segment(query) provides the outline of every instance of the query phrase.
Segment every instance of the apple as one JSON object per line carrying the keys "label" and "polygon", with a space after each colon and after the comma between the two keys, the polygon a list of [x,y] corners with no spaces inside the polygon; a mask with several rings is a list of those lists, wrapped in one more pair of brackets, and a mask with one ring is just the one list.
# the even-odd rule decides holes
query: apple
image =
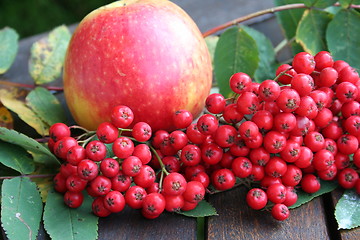
{"label": "apple", "polygon": [[134,111],[134,123],[141,121],[147,122],[154,131],[161,129],[170,131],[175,128],[171,119],[175,111],[185,109],[191,112],[194,117],[198,116],[204,108],[205,100],[210,91],[212,82],[212,69],[211,60],[207,46],[197,26],[184,10],[175,4],[167,0],[124,0],[115,2],[97,9],[88,14],[79,24],[75,30],[71,39],[66,53],[63,76],[64,92],[67,105],[74,119],[79,125],[91,130],[96,129],[99,124],[110,119],[111,109],[117,105],[126,105]]}

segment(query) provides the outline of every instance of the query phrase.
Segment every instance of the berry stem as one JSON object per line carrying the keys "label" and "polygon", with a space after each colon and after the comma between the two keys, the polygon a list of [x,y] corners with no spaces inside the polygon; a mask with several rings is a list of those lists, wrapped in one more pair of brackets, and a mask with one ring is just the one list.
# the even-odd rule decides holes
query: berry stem
{"label": "berry stem", "polygon": [[[5,78],[4,80],[0,80],[0,85],[10,86],[11,87],[28,88],[33,89],[39,86],[40,85],[34,85],[21,83],[17,83],[8,81],[7,82]],[[54,91],[63,91],[63,87],[49,86],[40,86],[46,88],[47,90]]]}
{"label": "berry stem", "polygon": [[159,162],[159,163],[161,167],[162,172],[163,172],[167,175],[169,175],[169,173],[166,169],[166,168],[157,152],[156,151],[151,145],[150,147],[151,151],[152,151]]}

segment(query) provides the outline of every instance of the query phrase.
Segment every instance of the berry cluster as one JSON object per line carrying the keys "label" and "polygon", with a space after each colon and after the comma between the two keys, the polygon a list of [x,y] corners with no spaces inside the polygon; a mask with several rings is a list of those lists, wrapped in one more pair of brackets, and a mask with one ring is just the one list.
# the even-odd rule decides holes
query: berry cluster
{"label": "berry cluster", "polygon": [[[71,137],[71,128],[62,123],[57,123],[51,126],[50,130],[49,149],[58,157],[63,160],[59,173],[54,177],[55,190],[64,194],[64,201],[70,208],[76,208],[82,205],[84,191],[93,198],[92,210],[97,216],[105,217],[112,213],[123,211],[126,204],[130,207],[136,209],[141,209],[143,216],[150,219],[158,217],[164,210],[171,211],[187,211],[195,208],[205,195],[205,186],[199,181],[184,178],[186,177],[179,173],[181,166],[180,160],[174,156],[164,157],[161,151],[154,148],[157,143],[164,145],[162,131],[157,132],[151,144],[152,131],[150,126],[144,122],[138,122],[130,129],[126,128],[133,122],[134,116],[132,110],[126,106],[117,106],[112,110],[111,121],[100,124],[95,132],[88,131],[84,129],[85,133],[75,137]],[[190,150],[185,132],[175,131],[167,136],[173,150],[179,150],[186,146]],[[173,118],[176,123],[189,125],[192,121],[192,115],[187,111],[178,111]],[[189,157],[191,152],[184,156]]]}
{"label": "berry cluster", "polygon": [[295,55],[291,65],[285,64],[278,67],[275,79],[256,83],[245,73],[234,73],[229,82],[234,95],[228,99],[218,93],[210,94],[206,100],[206,112],[194,122],[191,113],[185,110],[180,110],[173,114],[173,125],[178,129],[171,132],[159,130],[154,133],[146,122],[139,122],[128,128],[132,124],[134,117],[131,109],[125,106],[118,106],[113,109],[110,122],[101,123],[96,132],[86,132],[76,138],[71,137],[71,128],[59,122],[50,128],[49,148],[64,161],[55,179],[55,189],[64,194],[64,202],[71,207],[79,207],[83,199],[83,189],[94,198],[93,211],[97,216],[105,216],[123,210],[126,204],[132,208],[141,209],[142,214],[148,218],[156,218],[164,211],[185,211],[194,209],[203,198],[206,192],[221,191],[233,188],[240,182],[251,186],[246,197],[247,204],[254,209],[268,209],[276,220],[284,220],[290,216],[289,207],[297,201],[297,188],[309,193],[314,193],[320,189],[320,179],[327,181],[336,180],[344,189],[355,188],[360,195],[359,171],[360,167],[360,81],[358,73],[345,61],[334,61],[329,52],[323,51],[313,56],[303,51]]}

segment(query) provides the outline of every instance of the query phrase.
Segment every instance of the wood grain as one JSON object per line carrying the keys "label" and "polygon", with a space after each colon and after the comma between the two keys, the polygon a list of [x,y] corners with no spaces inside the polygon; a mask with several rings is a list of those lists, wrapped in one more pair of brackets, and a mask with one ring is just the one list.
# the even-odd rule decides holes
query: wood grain
{"label": "wood grain", "polygon": [[180,239],[185,239],[187,240],[196,239],[196,218],[191,218],[173,213],[163,213],[158,218],[150,220],[146,219],[142,216],[140,211],[126,207],[123,211],[117,214],[113,214],[108,217],[100,219],[99,224],[99,240],[112,239],[161,239],[169,239],[173,240]]}
{"label": "wood grain", "polygon": [[219,216],[209,218],[208,221],[207,235],[208,239],[289,239],[293,240],[314,239],[330,239],[326,225],[326,221],[321,199],[316,199],[309,203],[291,211],[290,217],[286,220],[282,222],[276,221],[269,212],[252,210],[247,205],[245,199],[247,190],[243,187],[211,196],[210,201],[218,211]]}

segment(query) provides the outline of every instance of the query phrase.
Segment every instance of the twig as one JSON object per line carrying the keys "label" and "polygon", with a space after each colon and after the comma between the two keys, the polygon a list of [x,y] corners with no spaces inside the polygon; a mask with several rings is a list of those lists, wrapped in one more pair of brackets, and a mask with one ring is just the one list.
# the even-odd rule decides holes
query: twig
{"label": "twig", "polygon": [[[229,27],[248,20],[267,14],[273,13],[286,10],[296,9],[305,8],[309,8],[304,4],[298,3],[294,3],[296,4],[291,4],[283,5],[258,11],[244,16],[230,21],[215,27],[203,33],[204,38],[217,32],[225,29]],[[355,5],[353,4],[348,7],[351,8],[360,9],[360,5]],[[334,6],[340,6],[340,4],[335,2]]]}
{"label": "twig", "polygon": [[213,28],[203,33],[203,37],[206,37],[224,29],[237,24],[257,17],[263,15],[280,11],[292,9],[303,8],[307,8],[306,4],[302,4],[298,3],[300,4],[289,4],[271,8],[258,11],[244,16],[230,21]]}
{"label": "twig", "polygon": [[[17,83],[4,80],[0,80],[0,85],[10,86],[13,87],[28,88],[33,89],[41,85],[34,85],[21,83]],[[40,86],[49,90],[54,91],[63,91],[63,87],[49,86]]]}

